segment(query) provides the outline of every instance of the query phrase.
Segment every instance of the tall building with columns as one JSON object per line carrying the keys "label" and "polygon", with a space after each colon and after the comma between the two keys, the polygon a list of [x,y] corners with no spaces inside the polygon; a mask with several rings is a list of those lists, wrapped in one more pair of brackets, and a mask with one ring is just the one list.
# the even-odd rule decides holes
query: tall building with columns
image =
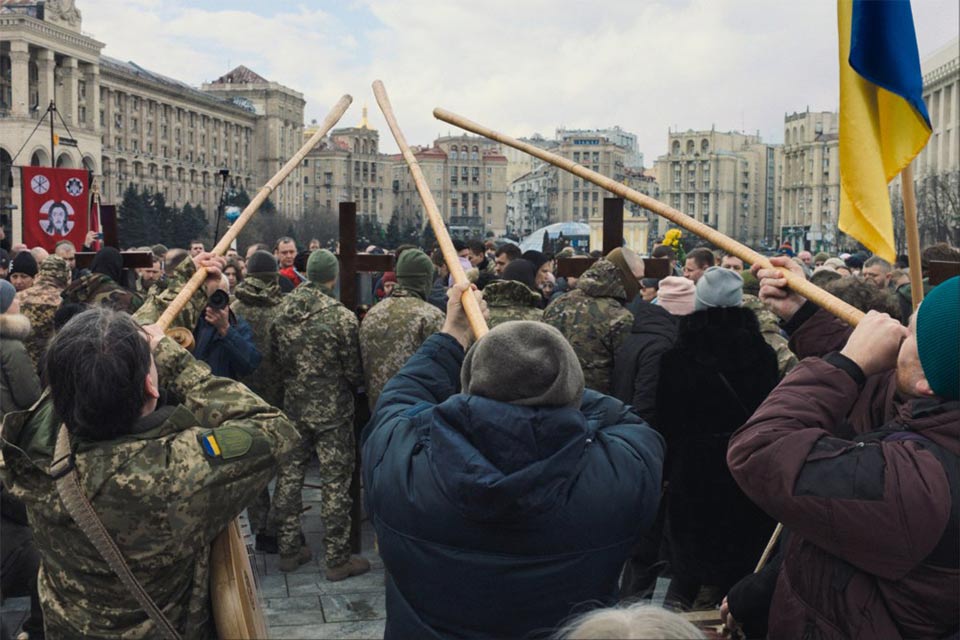
{"label": "tall building with columns", "polygon": [[[221,170],[229,170],[228,188],[244,189],[252,195],[301,146],[304,102],[302,95],[240,66],[200,89],[150,71],[134,62],[125,62],[101,55],[104,43],[81,32],[81,14],[72,0],[0,0],[0,207],[17,212],[20,198],[19,172],[13,167],[25,165],[50,165],[91,170],[104,203],[118,203],[128,185],[164,193],[169,205],[201,205],[211,217],[215,215],[222,187]],[[303,214],[303,183],[299,168],[271,198],[281,214],[297,218]],[[77,141],[77,146],[50,145],[48,106],[55,104],[54,132]],[[11,216],[13,236],[18,237],[19,213]]]}

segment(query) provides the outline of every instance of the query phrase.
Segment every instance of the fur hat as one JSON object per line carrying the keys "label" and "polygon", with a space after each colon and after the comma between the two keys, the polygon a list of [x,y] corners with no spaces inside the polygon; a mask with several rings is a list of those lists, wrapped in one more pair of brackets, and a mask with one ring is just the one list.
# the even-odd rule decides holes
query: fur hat
{"label": "fur hat", "polygon": [[738,307],[742,305],[743,291],[743,280],[739,273],[730,269],[726,269],[719,267],[710,267],[703,274],[696,284],[695,303],[695,311],[717,307]]}
{"label": "fur hat", "polygon": [[687,278],[676,276],[670,276],[660,280],[657,299],[657,303],[673,315],[678,316],[690,315],[695,311],[695,284]]}
{"label": "fur hat", "polygon": [[569,343],[557,329],[542,322],[526,321],[509,321],[495,327],[473,345],[466,354],[461,371],[461,385],[464,393],[522,406],[549,407],[579,407],[584,389],[584,377],[579,360]]}

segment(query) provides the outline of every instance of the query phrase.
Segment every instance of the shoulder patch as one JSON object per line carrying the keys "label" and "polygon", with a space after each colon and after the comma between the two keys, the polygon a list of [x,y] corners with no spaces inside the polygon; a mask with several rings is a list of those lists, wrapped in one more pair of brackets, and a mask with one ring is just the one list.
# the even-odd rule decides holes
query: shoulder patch
{"label": "shoulder patch", "polygon": [[253,441],[252,436],[243,429],[232,427],[222,427],[217,429],[206,431],[198,435],[198,440],[204,453],[208,458],[228,460],[244,456],[251,448]]}
{"label": "shoulder patch", "polygon": [[406,410],[401,414],[401,417],[412,418],[436,405],[425,401],[418,403]]}

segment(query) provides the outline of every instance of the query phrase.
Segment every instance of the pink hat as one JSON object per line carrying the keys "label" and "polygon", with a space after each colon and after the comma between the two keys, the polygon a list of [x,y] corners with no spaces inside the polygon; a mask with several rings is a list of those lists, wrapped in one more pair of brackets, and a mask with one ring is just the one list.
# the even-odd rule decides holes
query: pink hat
{"label": "pink hat", "polygon": [[690,315],[694,312],[696,287],[692,281],[683,277],[671,276],[665,278],[660,281],[657,299],[657,303],[673,315],[680,316]]}

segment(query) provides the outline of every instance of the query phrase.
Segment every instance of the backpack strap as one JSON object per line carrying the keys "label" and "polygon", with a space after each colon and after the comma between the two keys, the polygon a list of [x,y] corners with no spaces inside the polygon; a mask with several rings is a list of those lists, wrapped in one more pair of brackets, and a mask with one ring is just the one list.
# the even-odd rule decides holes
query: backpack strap
{"label": "backpack strap", "polygon": [[50,468],[50,474],[55,479],[57,491],[69,515],[73,518],[89,541],[136,599],[164,637],[170,640],[180,640],[180,635],[132,573],[121,552],[107,531],[82,489],[78,473],[75,466],[68,431],[63,423],[58,431],[53,463]]}

